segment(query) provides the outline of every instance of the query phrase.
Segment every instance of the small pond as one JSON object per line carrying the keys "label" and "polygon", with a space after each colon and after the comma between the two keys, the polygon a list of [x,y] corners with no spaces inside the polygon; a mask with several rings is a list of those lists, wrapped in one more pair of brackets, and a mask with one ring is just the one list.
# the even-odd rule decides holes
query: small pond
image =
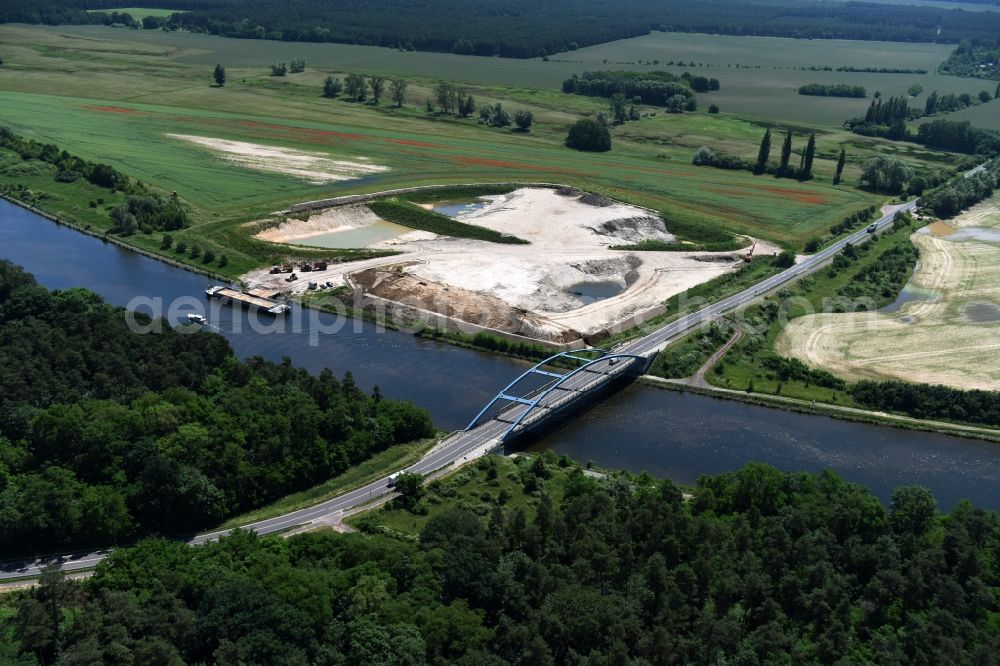
{"label": "small pond", "polygon": [[593,282],[582,282],[569,286],[565,291],[573,296],[584,305],[586,305],[619,295],[626,289],[623,285],[614,281],[595,281]]}
{"label": "small pond", "polygon": [[458,201],[447,201],[435,202],[431,204],[432,210],[438,213],[455,219],[481,209],[491,202],[486,199],[477,199],[472,200]]}
{"label": "small pond", "polygon": [[965,305],[963,314],[969,321],[977,323],[987,323],[1000,322],[1000,307],[993,303],[987,302],[971,302]]}
{"label": "small pond", "polygon": [[957,230],[952,235],[948,236],[948,240],[967,240],[987,242],[1000,243],[1000,230],[991,228],[971,227],[965,227]]}
{"label": "small pond", "polygon": [[933,300],[937,294],[932,290],[915,286],[908,283],[902,289],[894,302],[880,309],[879,312],[889,314],[897,312],[906,304],[912,302],[924,302]]}
{"label": "small pond", "polygon": [[382,220],[370,224],[340,231],[334,231],[297,240],[293,244],[326,248],[363,248],[379,242],[393,239],[414,230],[408,227]]}

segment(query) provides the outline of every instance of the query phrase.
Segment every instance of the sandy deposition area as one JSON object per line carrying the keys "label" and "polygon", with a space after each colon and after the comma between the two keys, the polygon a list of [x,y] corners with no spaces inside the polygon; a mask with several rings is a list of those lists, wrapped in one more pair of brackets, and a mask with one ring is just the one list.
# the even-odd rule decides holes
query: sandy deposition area
{"label": "sandy deposition area", "polygon": [[302,220],[290,218],[277,227],[266,229],[256,234],[254,238],[274,242],[282,243],[299,242],[312,237],[338,231],[347,231],[374,224],[380,220],[367,206],[357,205],[327,209],[312,215],[308,219]]}
{"label": "sandy deposition area", "polygon": [[811,366],[824,368],[848,378],[897,379],[916,382],[942,384],[964,389],[1000,390],[1000,196],[976,206],[955,219],[929,225],[910,237],[921,252],[919,265],[906,288],[920,298],[905,303],[894,313],[819,314],[794,319],[775,342],[779,353],[800,358]]}
{"label": "sandy deposition area", "polygon": [[[568,341],[585,337],[662,303],[667,298],[737,267],[739,253],[627,252],[609,248],[648,239],[673,241],[664,221],[651,211],[578,193],[564,194],[548,188],[522,188],[505,195],[489,197],[488,205],[459,217],[463,222],[482,226],[530,241],[530,245],[508,245],[415,232],[369,246],[400,251],[404,255],[344,264],[332,264],[326,272],[301,274],[299,281],[290,284],[261,270],[245,275],[245,280],[296,292],[305,291],[308,281],[359,286],[373,294],[458,318],[543,340]],[[378,219],[363,205],[320,211],[304,221],[293,220],[257,235],[263,239],[287,242],[307,240],[310,236],[358,227]],[[777,248],[766,247],[762,253],[773,253]]]}
{"label": "sandy deposition area", "polygon": [[225,160],[244,168],[288,175],[313,184],[319,184],[356,179],[369,174],[387,171],[389,167],[370,163],[365,157],[359,157],[355,160],[335,160],[325,153],[307,152],[286,148],[200,136],[179,134],[167,134],[167,136],[207,148]]}

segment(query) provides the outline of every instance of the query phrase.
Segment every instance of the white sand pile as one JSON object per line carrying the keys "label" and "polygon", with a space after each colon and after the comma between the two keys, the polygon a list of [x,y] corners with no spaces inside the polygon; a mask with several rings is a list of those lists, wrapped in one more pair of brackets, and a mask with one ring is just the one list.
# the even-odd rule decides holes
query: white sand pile
{"label": "white sand pile", "polygon": [[305,220],[289,218],[279,226],[262,231],[253,237],[271,242],[288,243],[332,232],[345,231],[374,224],[380,220],[366,205],[355,205],[326,209],[311,215]]}
{"label": "white sand pile", "polygon": [[[658,305],[671,296],[724,273],[740,264],[731,253],[679,252],[630,252],[610,249],[614,245],[627,245],[647,239],[668,242],[674,240],[661,218],[648,210],[615,202],[605,205],[592,205],[580,200],[580,196],[563,196],[550,189],[523,188],[505,195],[488,197],[490,204],[459,216],[459,220],[529,240],[530,245],[503,244],[441,236],[415,231],[369,246],[400,251],[404,256],[386,257],[345,264],[331,264],[328,270],[311,276],[311,281],[342,283],[346,275],[381,266],[399,265],[405,274],[419,279],[407,281],[408,289],[428,291],[424,296],[447,294],[447,286],[498,299],[519,312],[522,326],[534,329],[540,339],[561,340],[569,330],[590,334]],[[301,238],[357,224],[359,220],[370,220],[371,211],[363,206],[335,208],[312,216],[305,222],[291,221],[257,236],[272,240]],[[244,277],[280,288],[302,291],[307,287],[305,279],[289,284],[260,270]],[[616,294],[590,303],[599,294]],[[710,262],[706,258],[729,259]]]}
{"label": "white sand pile", "polygon": [[644,209],[616,202],[606,206],[593,206],[574,198],[559,195],[556,191],[546,188],[522,188],[505,195],[494,197],[488,205],[460,216],[460,221],[485,227],[522,238],[533,243],[562,247],[606,247],[612,245],[629,244],[644,240],[674,241],[675,237],[667,231],[663,220]]}
{"label": "white sand pile", "polygon": [[167,136],[189,142],[209,149],[218,154],[225,160],[242,167],[255,170],[278,173],[302,179],[313,184],[320,184],[355,179],[369,174],[387,171],[389,167],[362,161],[333,160],[325,153],[314,153],[285,148],[199,136],[167,133]]}

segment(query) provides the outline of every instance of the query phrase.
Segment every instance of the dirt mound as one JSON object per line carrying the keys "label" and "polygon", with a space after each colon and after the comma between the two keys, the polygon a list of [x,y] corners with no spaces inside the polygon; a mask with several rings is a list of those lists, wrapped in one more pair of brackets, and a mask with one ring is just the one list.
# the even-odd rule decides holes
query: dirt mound
{"label": "dirt mound", "polygon": [[630,277],[642,263],[641,259],[633,255],[621,256],[589,260],[570,264],[571,267],[591,276],[605,280],[623,281],[626,285],[630,283]]}
{"label": "dirt mound", "polygon": [[365,205],[349,205],[320,210],[303,218],[290,217],[278,226],[266,228],[255,234],[254,238],[272,242],[287,243],[338,230],[349,230],[373,224],[381,220]]}
{"label": "dirt mound", "polygon": [[554,189],[558,195],[568,197],[576,197],[581,195],[581,191],[575,188],[571,187],[562,187]]}
{"label": "dirt mound", "polygon": [[582,339],[579,332],[555,325],[545,318],[510,305],[495,296],[427,280],[403,271],[401,266],[387,266],[364,270],[352,275],[352,280],[366,292],[378,297],[488,328],[542,340],[564,343]]}
{"label": "dirt mound", "polygon": [[665,223],[661,218],[652,216],[638,216],[636,217],[622,218],[606,221],[594,228],[595,233],[605,236],[610,236],[624,243],[631,244],[649,240],[668,242],[674,241],[676,237],[667,231]]}
{"label": "dirt mound", "polygon": [[608,207],[616,204],[614,201],[601,195],[591,193],[587,193],[580,197],[578,201],[585,204],[597,207]]}
{"label": "dirt mound", "polygon": [[707,254],[705,255],[696,255],[689,257],[696,261],[715,263],[735,263],[738,259],[734,254]]}

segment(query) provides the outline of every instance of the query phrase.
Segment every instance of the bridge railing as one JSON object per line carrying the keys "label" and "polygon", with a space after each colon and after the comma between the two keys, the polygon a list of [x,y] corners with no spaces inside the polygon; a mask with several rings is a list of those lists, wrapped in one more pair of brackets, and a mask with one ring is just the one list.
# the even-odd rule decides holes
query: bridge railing
{"label": "bridge railing", "polygon": [[[508,411],[516,415],[499,438],[501,442],[505,441],[522,425],[541,408],[547,407],[546,399],[568,382],[586,372],[594,372],[597,365],[602,364],[613,366],[620,361],[627,361],[626,368],[638,362],[645,363],[649,360],[641,355],[590,348],[590,349],[561,352],[538,363],[523,373],[497,394],[476,416],[465,429],[470,430],[483,423],[493,407],[501,401],[508,403],[505,407],[490,415],[488,420],[498,420],[506,423],[501,417]],[[531,376],[543,376],[549,378],[547,382],[522,394],[516,394],[515,387]],[[558,360],[566,358],[580,362],[579,366],[564,373],[560,373],[545,369]],[[621,369],[604,374],[610,376],[621,373]],[[583,354],[600,354],[594,358],[583,356]]]}

